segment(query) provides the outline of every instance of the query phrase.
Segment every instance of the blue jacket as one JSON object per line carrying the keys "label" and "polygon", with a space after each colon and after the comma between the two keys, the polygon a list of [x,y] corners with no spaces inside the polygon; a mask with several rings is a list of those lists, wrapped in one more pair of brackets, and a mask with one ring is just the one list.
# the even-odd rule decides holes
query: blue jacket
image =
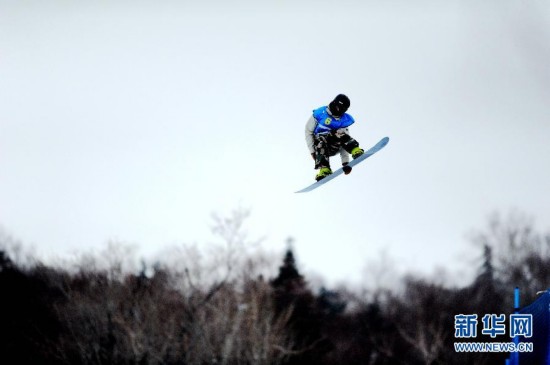
{"label": "blue jacket", "polygon": [[336,118],[328,113],[326,105],[324,106],[313,110],[313,116],[317,122],[314,132],[315,135],[328,133],[334,130],[337,130],[341,128],[346,128],[353,124],[354,120],[352,116],[346,113],[343,114],[340,118]]}

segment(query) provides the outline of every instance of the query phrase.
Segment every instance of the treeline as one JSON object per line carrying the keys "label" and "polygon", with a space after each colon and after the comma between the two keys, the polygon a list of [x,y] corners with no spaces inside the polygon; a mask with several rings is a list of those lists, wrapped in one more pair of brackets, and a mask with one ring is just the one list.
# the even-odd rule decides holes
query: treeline
{"label": "treeline", "polygon": [[[524,294],[523,304],[532,301],[538,291],[548,289],[550,280],[550,235],[537,233],[529,221],[517,216],[507,221],[497,218],[475,240],[481,256],[474,281],[466,287],[452,287],[423,278],[410,276],[402,279],[401,289],[380,288],[357,294],[344,288],[313,290],[296,263],[293,250],[289,247],[271,278],[260,270],[267,261],[252,257],[243,257],[242,215],[221,222],[217,229],[226,243],[213,267],[200,267],[197,255],[180,267],[158,264],[151,267],[145,265],[136,272],[125,272],[118,267],[99,268],[93,265],[72,270],[40,264],[17,265],[4,250],[0,252],[0,363],[9,364],[273,364],[504,364],[507,353],[455,353],[455,315],[462,314],[508,314],[512,312],[512,290],[518,285]],[[510,341],[509,337],[479,337],[475,341]]]}

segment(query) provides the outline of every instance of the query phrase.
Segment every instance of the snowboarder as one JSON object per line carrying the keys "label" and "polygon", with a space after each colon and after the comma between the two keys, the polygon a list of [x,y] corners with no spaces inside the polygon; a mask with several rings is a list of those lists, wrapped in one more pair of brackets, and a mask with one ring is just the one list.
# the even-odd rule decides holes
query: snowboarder
{"label": "snowboarder", "polygon": [[350,100],[345,94],[339,94],[335,98],[328,106],[323,106],[314,110],[306,125],[305,132],[305,136],[307,145],[312,157],[315,161],[315,169],[320,169],[315,178],[318,181],[333,173],[332,172],[329,160],[330,157],[340,153],[341,160],[345,175],[350,174],[352,167],[348,166],[350,153],[354,159],[364,154],[364,150],[359,147],[359,143],[349,135],[349,126],[353,124],[354,120],[352,116],[346,113],[350,105]]}

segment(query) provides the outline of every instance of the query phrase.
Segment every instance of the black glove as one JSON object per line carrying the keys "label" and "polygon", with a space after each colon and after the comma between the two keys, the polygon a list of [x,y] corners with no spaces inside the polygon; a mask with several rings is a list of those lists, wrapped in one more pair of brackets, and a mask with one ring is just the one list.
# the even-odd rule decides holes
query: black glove
{"label": "black glove", "polygon": [[343,168],[344,174],[348,175],[352,171],[352,167],[348,165],[347,161],[346,163],[341,164],[343,165]]}

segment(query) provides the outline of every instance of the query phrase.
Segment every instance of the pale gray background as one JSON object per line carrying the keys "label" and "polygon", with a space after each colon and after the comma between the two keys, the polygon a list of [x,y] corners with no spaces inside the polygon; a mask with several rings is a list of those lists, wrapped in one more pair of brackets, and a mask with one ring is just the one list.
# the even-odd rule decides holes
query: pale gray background
{"label": "pale gray background", "polygon": [[[550,4],[546,1],[202,1],[0,1],[0,226],[44,257],[57,257],[102,246],[110,240],[134,243],[147,255],[179,242],[208,244],[212,211],[223,215],[239,206],[252,209],[247,227],[252,237],[266,236],[262,245],[282,254],[287,236],[295,237],[294,247],[302,269],[318,273],[330,281],[359,281],[368,262],[376,262],[384,251],[402,269],[431,274],[440,266],[459,273],[471,273],[469,258],[477,257],[467,236],[471,230],[484,227],[489,213],[517,208],[533,216],[540,229],[550,229]],[[351,97],[351,112],[357,122],[350,130],[366,149],[385,136],[391,137],[389,146],[345,176],[307,195],[292,194],[312,181],[315,171],[303,138],[303,127],[312,109],[329,102],[339,92]]]}

